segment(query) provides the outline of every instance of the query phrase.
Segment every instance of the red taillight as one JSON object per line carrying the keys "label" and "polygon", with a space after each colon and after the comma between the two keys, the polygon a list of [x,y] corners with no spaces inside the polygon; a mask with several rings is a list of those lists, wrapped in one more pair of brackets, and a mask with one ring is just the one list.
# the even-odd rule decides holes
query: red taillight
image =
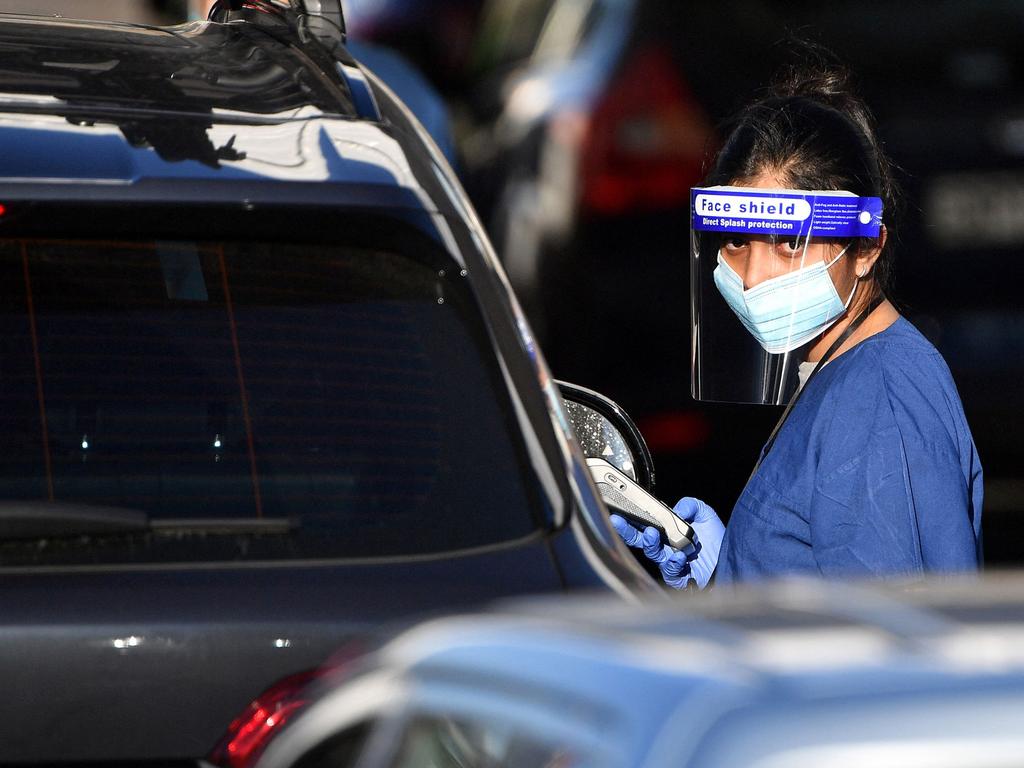
{"label": "red taillight", "polygon": [[698,184],[701,177],[703,159],[713,133],[710,123],[691,95],[668,51],[659,45],[639,49],[614,79],[590,116],[581,156],[581,201],[584,209],[603,214],[613,214],[635,209],[661,209],[686,204],[690,187]]}
{"label": "red taillight", "polygon": [[306,693],[311,683],[325,673],[318,669],[294,674],[277,682],[252,701],[241,715],[232,722],[225,734],[207,757],[207,761],[222,768],[247,768],[255,763],[275,733],[308,703]]}
{"label": "red taillight", "polygon": [[206,762],[221,768],[251,768],[266,749],[273,737],[311,701],[310,695],[316,682],[323,681],[328,684],[339,684],[351,674],[366,652],[365,640],[355,639],[343,646],[322,666],[283,678],[258,695],[230,725],[215,747],[207,755]]}

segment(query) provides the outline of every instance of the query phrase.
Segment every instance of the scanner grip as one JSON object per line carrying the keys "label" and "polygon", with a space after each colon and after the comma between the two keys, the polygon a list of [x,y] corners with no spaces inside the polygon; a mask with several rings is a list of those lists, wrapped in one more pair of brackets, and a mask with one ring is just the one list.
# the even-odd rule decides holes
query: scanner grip
{"label": "scanner grip", "polygon": [[670,546],[686,554],[688,560],[693,560],[697,555],[694,532],[691,526],[679,517],[667,506],[605,460],[596,458],[588,458],[587,463],[596,486],[606,504],[609,508],[642,528],[655,527]]}

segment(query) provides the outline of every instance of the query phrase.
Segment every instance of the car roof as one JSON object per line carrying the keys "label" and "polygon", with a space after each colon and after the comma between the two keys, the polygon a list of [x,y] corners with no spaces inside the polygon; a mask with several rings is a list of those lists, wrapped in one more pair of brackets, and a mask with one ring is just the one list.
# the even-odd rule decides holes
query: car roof
{"label": "car roof", "polygon": [[[359,117],[346,80],[312,59],[313,46],[297,46],[297,39],[283,22],[272,27],[249,22],[221,24],[200,22],[172,27],[0,14],[0,103],[20,96],[65,101],[59,108],[85,111],[116,108],[134,111],[155,110],[208,117],[213,109],[230,111],[239,121],[273,115],[285,120],[290,111],[309,105],[326,114],[352,118]],[[46,109],[46,101],[39,101],[39,109]]]}
{"label": "car roof", "polygon": [[[438,210],[440,192],[431,162],[444,163],[406,109],[339,44],[331,50],[315,41],[303,43],[286,21],[241,18],[227,23],[199,22],[170,27],[0,14],[0,145],[19,150],[5,152],[0,161],[5,199],[144,201],[237,201],[239,180],[247,185],[246,200],[282,200],[303,204],[370,206]],[[271,185],[254,182],[296,182],[287,196]],[[222,186],[192,186],[196,180],[216,181]]]}
{"label": "car roof", "polygon": [[[285,766],[323,740],[365,722],[379,721],[380,742],[400,743],[421,724],[451,724],[521,736],[541,744],[557,745],[584,763],[614,766],[793,766],[869,764],[894,768],[910,753],[919,756],[914,765],[953,766],[967,754],[979,758],[971,764],[993,768],[1024,749],[1019,717],[1024,701],[1024,578],[1018,575],[881,584],[855,584],[794,579],[635,603],[603,595],[529,598],[503,602],[484,612],[438,618],[404,631],[373,654],[355,660],[343,652],[307,714],[272,743],[260,766]],[[368,750],[368,766],[390,753]]]}
{"label": "car roof", "polygon": [[[511,638],[533,644],[537,631],[605,644],[634,640],[668,649],[674,644],[714,646],[728,669],[765,676],[810,677],[858,664],[881,667],[913,656],[923,663],[934,658],[945,663],[981,631],[991,639],[983,658],[964,653],[957,666],[962,671],[987,670],[993,662],[1024,671],[1024,645],[1014,642],[1024,636],[1024,575],[1006,574],[911,583],[828,582],[799,578],[775,580],[764,586],[752,585],[630,605],[606,596],[539,598],[503,602],[478,615],[443,618],[407,635],[408,643],[395,645],[396,657],[411,663],[423,663],[445,647],[436,637],[460,637],[459,646],[509,643]],[[688,673],[689,665],[671,653],[648,658],[643,664],[656,670]],[[638,661],[629,654],[606,662],[630,666]],[[844,638],[842,646],[829,638]],[[457,623],[459,632],[449,631]]]}
{"label": "car roof", "polygon": [[[942,709],[961,701],[990,732],[1012,733],[995,714],[1003,704],[1024,705],[1024,579],[1006,579],[943,581],[923,589],[920,585],[858,585],[789,580],[743,590],[694,595],[669,603],[630,605],[608,597],[536,599],[502,604],[482,614],[438,619],[403,635],[380,651],[381,668],[396,670],[430,707],[455,709],[463,696],[473,712],[483,712],[481,691],[506,708],[513,699],[526,698],[566,721],[576,719],[583,728],[633,750],[661,750],[675,733],[688,747],[676,752],[678,765],[695,742],[709,737],[720,765],[735,764],[736,745],[707,734],[727,722],[731,733],[756,734],[752,743],[783,752],[799,740],[796,727],[810,740],[842,721],[847,737],[872,738],[849,723],[867,723],[866,712],[890,712],[889,737],[901,736],[900,728],[934,728],[914,712],[929,711],[934,725],[967,713]],[[880,734],[886,718],[874,715],[873,733]],[[444,704],[430,691],[443,689]]]}

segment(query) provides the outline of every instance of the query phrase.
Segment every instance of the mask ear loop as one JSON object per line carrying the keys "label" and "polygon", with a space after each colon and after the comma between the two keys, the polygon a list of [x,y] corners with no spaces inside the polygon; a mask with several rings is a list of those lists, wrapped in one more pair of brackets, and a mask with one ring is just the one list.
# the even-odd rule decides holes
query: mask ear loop
{"label": "mask ear loop", "polygon": [[[848,309],[857,290],[861,276],[858,269],[856,274],[858,279],[855,281],[854,286],[844,304],[844,309]],[[852,241],[841,250],[838,255],[825,265],[825,269],[827,270],[834,264],[848,251],[852,244]]]}
{"label": "mask ear loop", "polygon": [[[828,269],[833,265],[848,251],[852,244],[852,242],[846,245],[839,253],[836,257],[826,264],[826,269]],[[860,277],[859,273],[857,277]]]}

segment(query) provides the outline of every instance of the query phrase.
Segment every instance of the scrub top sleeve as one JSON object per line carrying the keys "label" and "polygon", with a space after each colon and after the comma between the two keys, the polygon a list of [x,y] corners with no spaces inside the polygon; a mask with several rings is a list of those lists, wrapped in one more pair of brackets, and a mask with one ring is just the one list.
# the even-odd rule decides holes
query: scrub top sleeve
{"label": "scrub top sleeve", "polygon": [[945,572],[975,570],[979,567],[978,548],[973,523],[967,511],[971,506],[971,501],[958,456],[950,452],[946,446],[921,443],[914,439],[906,439],[904,446],[904,473],[907,483],[909,504],[917,525],[923,566],[926,571]]}
{"label": "scrub top sleeve", "polygon": [[906,481],[908,505],[918,532],[922,564],[926,571],[949,572],[975,570],[979,567],[980,509],[974,509],[980,498],[980,466],[951,375],[938,353],[907,355],[909,366],[916,363],[919,367],[918,375],[910,375],[905,368],[883,372],[887,395],[902,442],[903,457],[902,470]]}

